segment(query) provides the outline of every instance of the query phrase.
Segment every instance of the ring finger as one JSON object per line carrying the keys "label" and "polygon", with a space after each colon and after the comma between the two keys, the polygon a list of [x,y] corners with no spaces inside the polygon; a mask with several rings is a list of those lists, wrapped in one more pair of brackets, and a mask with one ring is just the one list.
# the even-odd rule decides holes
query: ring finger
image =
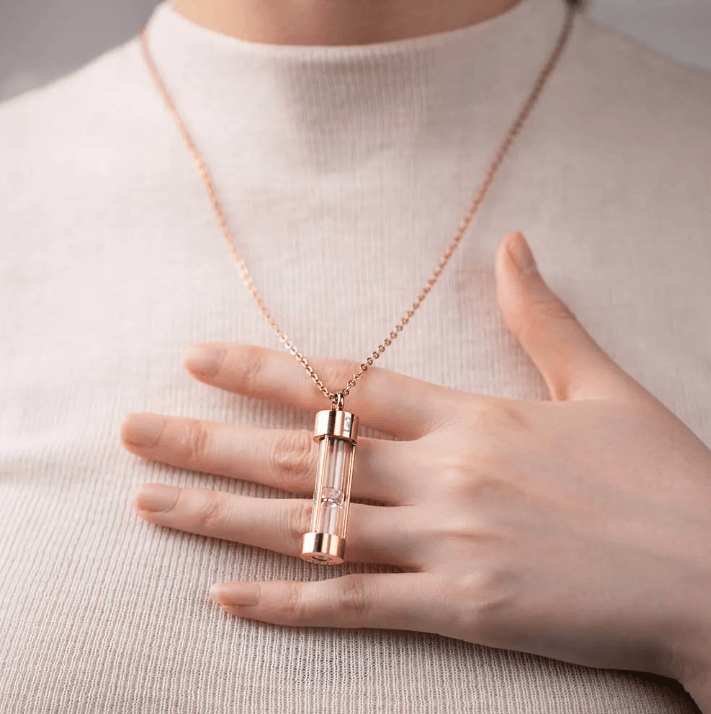
{"label": "ring finger", "polygon": [[[195,534],[238,542],[293,556],[300,556],[302,535],[310,530],[313,505],[311,499],[254,498],[205,489],[185,488],[151,483],[140,486],[135,501],[136,509],[143,518],[155,524]],[[346,540],[346,560],[350,562],[385,563],[411,569],[419,569],[413,558],[416,533],[411,525],[415,520],[411,507],[382,507],[351,503]]]}
{"label": "ring finger", "polygon": [[[310,431],[237,427],[217,422],[139,412],[128,415],[121,428],[121,439],[126,449],[140,456],[190,470],[253,481],[295,493],[312,495],[316,480],[318,447]],[[413,471],[405,462],[406,454],[413,452],[413,442],[400,442],[360,437],[357,443],[351,496],[399,506],[409,500],[404,475]]]}

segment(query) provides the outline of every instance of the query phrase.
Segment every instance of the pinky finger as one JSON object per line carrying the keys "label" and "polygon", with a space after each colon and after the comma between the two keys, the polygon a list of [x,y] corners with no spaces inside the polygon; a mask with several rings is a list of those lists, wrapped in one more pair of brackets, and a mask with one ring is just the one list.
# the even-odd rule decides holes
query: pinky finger
{"label": "pinky finger", "polygon": [[280,625],[310,627],[398,629],[437,633],[438,625],[445,616],[439,580],[430,572],[413,572],[415,573],[354,574],[317,581],[303,581],[280,580],[249,583],[231,582],[212,587],[211,595],[227,612],[241,617]]}

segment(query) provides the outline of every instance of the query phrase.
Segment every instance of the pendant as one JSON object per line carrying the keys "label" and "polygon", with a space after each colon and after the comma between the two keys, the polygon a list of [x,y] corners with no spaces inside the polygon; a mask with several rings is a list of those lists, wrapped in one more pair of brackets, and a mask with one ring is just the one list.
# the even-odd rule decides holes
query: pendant
{"label": "pendant", "polygon": [[337,407],[316,413],[313,438],[319,444],[318,465],[313,501],[313,512],[310,531],[303,535],[300,558],[325,565],[336,565],[344,562],[353,463],[359,420],[356,415],[343,410],[343,395],[339,393]]}

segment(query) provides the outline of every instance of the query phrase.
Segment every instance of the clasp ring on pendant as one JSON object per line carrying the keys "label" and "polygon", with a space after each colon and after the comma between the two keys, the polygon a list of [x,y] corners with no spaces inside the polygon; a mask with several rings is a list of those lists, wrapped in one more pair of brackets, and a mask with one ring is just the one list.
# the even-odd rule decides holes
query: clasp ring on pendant
{"label": "clasp ring on pendant", "polygon": [[332,409],[333,408],[337,410],[342,411],[344,407],[344,396],[342,391],[331,396]]}

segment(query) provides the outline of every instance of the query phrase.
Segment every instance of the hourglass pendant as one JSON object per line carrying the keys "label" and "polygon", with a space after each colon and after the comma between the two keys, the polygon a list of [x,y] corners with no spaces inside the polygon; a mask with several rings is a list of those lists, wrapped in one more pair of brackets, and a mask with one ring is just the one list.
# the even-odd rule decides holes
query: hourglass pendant
{"label": "hourglass pendant", "polygon": [[313,510],[311,530],[303,535],[300,557],[305,560],[327,565],[341,564],[344,560],[354,454],[359,422],[358,416],[343,410],[343,397],[340,393],[337,408],[317,412],[315,422],[313,439],[319,443],[318,464],[316,483],[313,499]]}

